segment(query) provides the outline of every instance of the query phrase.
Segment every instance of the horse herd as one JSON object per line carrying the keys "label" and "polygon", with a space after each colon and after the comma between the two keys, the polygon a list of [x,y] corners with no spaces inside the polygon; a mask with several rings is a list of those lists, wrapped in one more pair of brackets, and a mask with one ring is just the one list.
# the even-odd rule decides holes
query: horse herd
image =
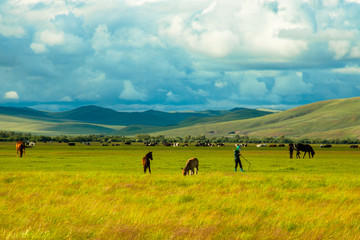
{"label": "horse herd", "polygon": [[[302,143],[295,144],[291,143],[289,144],[289,148],[290,158],[294,157],[293,156],[293,152],[297,151],[296,152],[296,158],[300,158],[300,152],[304,152],[303,159],[308,152],[309,158],[314,157],[315,153],[315,152],[312,147],[308,144],[300,144]],[[196,158],[190,158],[186,163],[184,168],[180,168],[183,170],[183,175],[189,175],[196,174],[199,170],[199,160]],[[142,161],[144,172],[145,174],[148,169],[149,174],[150,172],[151,174],[150,161],[151,160],[153,160],[152,152],[148,152],[143,158]],[[17,156],[21,157],[26,154],[25,153],[25,143],[19,140],[16,144]]]}

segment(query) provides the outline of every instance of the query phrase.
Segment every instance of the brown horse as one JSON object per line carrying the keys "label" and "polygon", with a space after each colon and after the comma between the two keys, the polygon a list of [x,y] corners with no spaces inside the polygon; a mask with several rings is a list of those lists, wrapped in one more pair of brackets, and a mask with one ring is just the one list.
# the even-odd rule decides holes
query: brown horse
{"label": "brown horse", "polygon": [[142,163],[144,168],[144,172],[145,174],[148,167],[149,170],[150,175],[151,173],[150,164],[150,160],[153,160],[152,152],[147,153],[144,157],[143,156]]}
{"label": "brown horse", "polygon": [[[25,156],[25,146],[24,142],[23,142],[19,140],[16,144],[17,155],[18,157],[22,157],[24,153]],[[20,156],[19,154],[20,151]]]}
{"label": "brown horse", "polygon": [[[197,173],[199,170],[199,163],[198,159],[194,157],[195,158],[190,158],[186,163],[185,168],[180,168],[183,170],[183,174],[184,176],[188,175],[197,174]],[[196,167],[196,171],[195,173],[195,169]]]}

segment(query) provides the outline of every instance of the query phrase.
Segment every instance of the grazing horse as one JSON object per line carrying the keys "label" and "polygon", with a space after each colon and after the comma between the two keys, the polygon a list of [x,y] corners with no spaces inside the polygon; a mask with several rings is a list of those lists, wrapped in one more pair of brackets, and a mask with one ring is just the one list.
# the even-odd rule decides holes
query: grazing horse
{"label": "grazing horse", "polygon": [[[197,174],[197,173],[199,170],[199,162],[197,158],[190,158],[186,163],[185,168],[180,168],[183,170],[183,174],[184,176],[188,175]],[[196,173],[194,169],[196,168]]]}
{"label": "grazing horse", "polygon": [[[315,153],[315,152],[311,146],[307,144],[303,144],[299,143],[295,145],[295,147],[297,151],[296,157],[298,158],[299,157],[300,159],[300,151],[303,151],[304,152],[303,159],[305,156],[307,152],[309,154],[309,158],[314,157]],[[311,153],[311,157],[310,155]]]}
{"label": "grazing horse", "polygon": [[150,175],[151,173],[150,164],[150,160],[153,160],[152,152],[147,153],[144,157],[143,156],[142,163],[144,167],[144,172],[145,174],[148,167]]}
{"label": "grazing horse", "polygon": [[[17,155],[18,157],[22,157],[24,153],[25,156],[25,143],[19,140],[16,144]],[[20,151],[20,156],[19,154]]]}

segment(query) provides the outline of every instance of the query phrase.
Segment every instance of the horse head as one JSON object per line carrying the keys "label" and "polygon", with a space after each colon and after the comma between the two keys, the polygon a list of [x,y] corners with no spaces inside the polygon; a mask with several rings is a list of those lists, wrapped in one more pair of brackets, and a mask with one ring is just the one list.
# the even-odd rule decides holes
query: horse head
{"label": "horse head", "polygon": [[146,155],[148,157],[146,158],[153,160],[152,152],[150,152]]}
{"label": "horse head", "polygon": [[310,150],[312,157],[314,157],[315,153],[315,152],[312,147]]}

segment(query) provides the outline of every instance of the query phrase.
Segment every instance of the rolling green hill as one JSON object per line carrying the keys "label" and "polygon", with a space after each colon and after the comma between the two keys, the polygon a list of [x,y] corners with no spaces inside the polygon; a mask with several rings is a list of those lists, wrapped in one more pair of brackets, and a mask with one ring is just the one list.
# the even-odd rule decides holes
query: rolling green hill
{"label": "rolling green hill", "polygon": [[270,115],[250,119],[230,121],[218,123],[207,123],[169,130],[157,132],[153,134],[163,134],[167,136],[184,136],[189,134],[194,136],[204,134],[208,136],[231,136],[235,134],[261,137],[264,136],[283,136],[295,138],[322,138],[331,139],[360,138],[360,96],[353,98],[331,100],[313,103]]}

